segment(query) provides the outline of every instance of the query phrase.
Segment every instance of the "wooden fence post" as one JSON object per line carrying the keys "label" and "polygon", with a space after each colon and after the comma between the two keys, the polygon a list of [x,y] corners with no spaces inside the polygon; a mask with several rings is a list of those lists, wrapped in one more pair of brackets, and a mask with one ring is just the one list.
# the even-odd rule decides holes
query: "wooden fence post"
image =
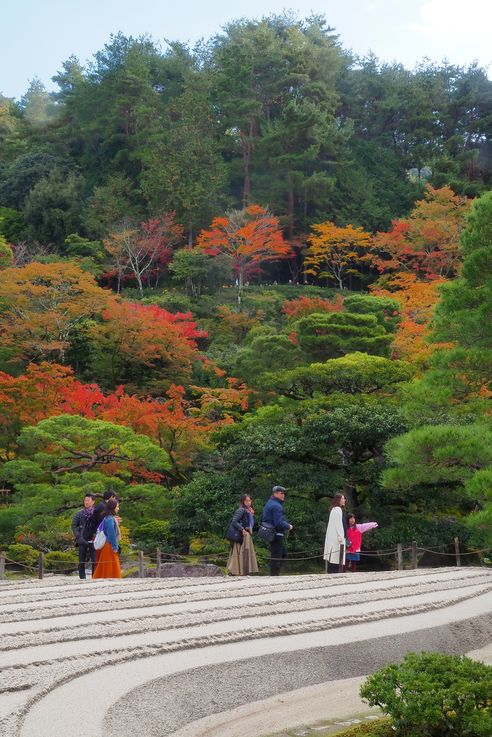
{"label": "wooden fence post", "polygon": [[38,579],[42,580],[44,575],[44,554],[43,552],[39,552],[38,561]]}
{"label": "wooden fence post", "polygon": [[0,580],[4,580],[6,576],[5,575],[5,563],[6,563],[5,559],[5,555],[2,553],[0,553]]}
{"label": "wooden fence post", "polygon": [[159,546],[156,550],[156,577],[160,577],[161,559],[161,549]]}
{"label": "wooden fence post", "polygon": [[403,547],[401,543],[397,543],[397,568],[399,571],[403,570]]}
{"label": "wooden fence post", "polygon": [[454,537],[454,542],[456,558],[456,563],[457,567],[461,567],[461,559],[460,552],[459,539],[458,537]]}
{"label": "wooden fence post", "polygon": [[413,569],[417,569],[417,545],[416,541],[412,541],[411,552],[412,550],[412,567]]}
{"label": "wooden fence post", "polygon": [[344,556],[344,545],[342,544],[340,545],[339,556],[339,573],[342,573],[344,569],[344,562],[343,564]]}
{"label": "wooden fence post", "polygon": [[139,550],[138,553],[138,557],[139,577],[144,579],[145,575],[144,556],[143,551]]}

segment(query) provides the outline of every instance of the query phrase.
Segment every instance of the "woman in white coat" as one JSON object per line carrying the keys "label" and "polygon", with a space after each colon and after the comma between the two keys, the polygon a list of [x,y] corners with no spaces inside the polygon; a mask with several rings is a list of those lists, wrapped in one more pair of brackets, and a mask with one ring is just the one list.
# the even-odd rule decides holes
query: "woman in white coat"
{"label": "woman in white coat", "polygon": [[[324,558],[327,562],[327,573],[338,573],[340,564],[345,565],[345,530],[343,520],[344,509],[346,500],[344,494],[336,493],[333,499],[326,533],[324,551]],[[340,546],[343,545],[343,560],[340,562]]]}

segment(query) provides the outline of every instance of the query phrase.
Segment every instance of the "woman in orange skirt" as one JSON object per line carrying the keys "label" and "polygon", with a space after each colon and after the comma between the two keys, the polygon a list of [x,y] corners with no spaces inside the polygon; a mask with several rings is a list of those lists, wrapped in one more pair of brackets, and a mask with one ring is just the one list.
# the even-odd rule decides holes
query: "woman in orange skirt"
{"label": "woman in orange skirt", "polygon": [[102,528],[106,537],[106,542],[100,551],[92,578],[122,578],[118,553],[120,533],[117,517],[119,510],[119,505],[117,499],[109,499],[106,504],[106,509],[104,513],[103,524]]}

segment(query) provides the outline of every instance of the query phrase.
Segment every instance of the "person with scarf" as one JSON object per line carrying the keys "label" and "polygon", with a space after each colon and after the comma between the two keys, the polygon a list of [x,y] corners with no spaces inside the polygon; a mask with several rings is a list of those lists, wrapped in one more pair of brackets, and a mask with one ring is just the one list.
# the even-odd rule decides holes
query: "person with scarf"
{"label": "person with scarf", "polygon": [[258,572],[258,567],[252,537],[252,533],[254,525],[254,511],[251,497],[247,494],[243,494],[241,498],[239,508],[235,511],[228,530],[235,531],[240,538],[240,542],[235,542],[231,539],[231,548],[227,565],[228,572],[232,575],[247,575]]}
{"label": "person with scarf", "polygon": [[92,542],[92,538],[88,540],[84,533],[88,528],[94,513],[94,495],[90,494],[85,494],[83,502],[83,508],[75,514],[72,520],[72,529],[75,540],[75,545],[78,549],[79,562],[78,571],[80,580],[86,579],[86,573],[85,568],[86,562],[90,557],[92,574],[94,571],[96,558],[96,554]]}
{"label": "person with scarf", "polygon": [[115,499],[109,499],[107,503],[102,522],[100,524],[106,537],[106,542],[100,551],[95,569],[93,575],[93,579],[108,578],[122,578],[118,552],[119,548],[119,541],[121,536],[118,522],[119,502]]}

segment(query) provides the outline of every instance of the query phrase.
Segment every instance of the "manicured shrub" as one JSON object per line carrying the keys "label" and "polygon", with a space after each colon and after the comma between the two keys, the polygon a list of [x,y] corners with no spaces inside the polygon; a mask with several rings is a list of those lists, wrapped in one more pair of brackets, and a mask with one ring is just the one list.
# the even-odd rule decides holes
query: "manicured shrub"
{"label": "manicured shrub", "polygon": [[21,543],[15,543],[8,546],[5,552],[7,560],[7,562],[12,561],[20,565],[28,567],[34,567],[38,564],[39,552],[29,545]]}
{"label": "manicured shrub", "polygon": [[45,554],[44,563],[47,571],[52,571],[56,573],[61,573],[68,574],[77,570],[78,564],[78,557],[75,551],[66,552],[60,551],[53,551]]}
{"label": "manicured shrub", "polygon": [[360,690],[361,696],[372,706],[378,706],[390,716],[396,737],[489,737],[492,733],[492,667],[466,657],[424,652],[407,654],[401,664],[391,664],[379,670],[367,679]]}

